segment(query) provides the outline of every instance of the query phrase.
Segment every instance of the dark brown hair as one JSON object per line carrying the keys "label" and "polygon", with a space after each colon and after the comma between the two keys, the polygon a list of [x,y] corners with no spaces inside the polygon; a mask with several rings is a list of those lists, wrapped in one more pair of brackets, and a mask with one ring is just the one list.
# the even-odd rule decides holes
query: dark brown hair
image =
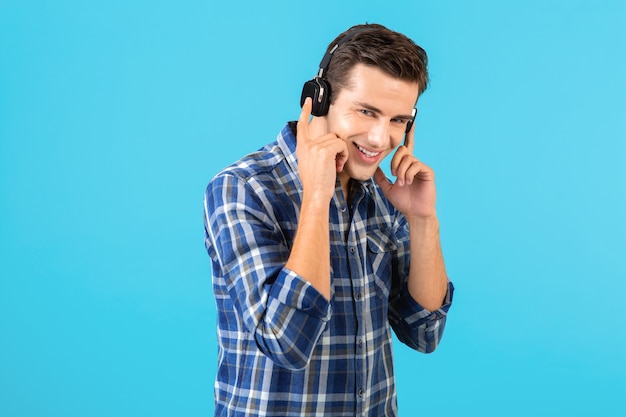
{"label": "dark brown hair", "polygon": [[349,32],[359,28],[358,33],[335,51],[324,76],[332,88],[331,102],[336,98],[339,91],[350,84],[349,76],[350,72],[357,63],[375,67],[394,77],[405,81],[416,82],[419,87],[419,96],[424,92],[428,84],[428,72],[427,68],[428,60],[426,52],[405,35],[391,30],[379,24],[365,24],[354,26],[341,34],[328,46],[327,53]]}

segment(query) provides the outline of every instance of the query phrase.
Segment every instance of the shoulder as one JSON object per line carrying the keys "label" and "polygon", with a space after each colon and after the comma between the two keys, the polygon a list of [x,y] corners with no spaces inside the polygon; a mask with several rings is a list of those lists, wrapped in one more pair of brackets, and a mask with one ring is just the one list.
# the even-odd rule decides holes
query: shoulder
{"label": "shoulder", "polygon": [[211,182],[225,176],[231,176],[245,182],[258,177],[270,174],[279,165],[284,161],[285,157],[277,142],[273,142],[258,150],[243,157],[237,161],[218,172]]}
{"label": "shoulder", "polygon": [[295,146],[296,138],[290,122],[283,127],[275,142],[268,144],[257,151],[249,154],[219,172],[210,182],[207,191],[216,186],[219,187],[225,184],[245,188],[258,194],[267,196],[274,195],[285,196],[299,193],[301,188],[298,175],[297,160],[295,153]]}
{"label": "shoulder", "polygon": [[214,180],[224,176],[230,176],[235,177],[241,181],[248,182],[266,177],[274,181],[277,179],[280,181],[282,176],[289,176],[292,171],[297,170],[297,164],[295,156],[295,134],[292,130],[291,123],[287,123],[283,128],[275,141],[270,143],[258,150],[245,156],[222,170],[215,176]]}
{"label": "shoulder", "polygon": [[279,142],[273,142],[255,152],[247,155],[219,172],[209,183],[206,190],[206,195],[217,194],[229,201],[252,198],[260,199],[270,204],[272,200],[277,201],[282,201],[292,195],[299,193],[298,174],[295,167],[290,162]]}

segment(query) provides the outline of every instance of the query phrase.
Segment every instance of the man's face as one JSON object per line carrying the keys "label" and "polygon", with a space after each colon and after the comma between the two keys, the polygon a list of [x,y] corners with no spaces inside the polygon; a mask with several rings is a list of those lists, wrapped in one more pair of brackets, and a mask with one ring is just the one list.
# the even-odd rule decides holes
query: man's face
{"label": "man's face", "polygon": [[339,91],[326,117],[328,132],[334,133],[347,143],[349,156],[343,170],[339,175],[345,182],[349,178],[364,180],[371,178],[383,159],[403,142],[407,122],[411,119],[412,113],[419,91],[418,84],[397,79],[374,67],[358,64],[351,70],[351,84]]}

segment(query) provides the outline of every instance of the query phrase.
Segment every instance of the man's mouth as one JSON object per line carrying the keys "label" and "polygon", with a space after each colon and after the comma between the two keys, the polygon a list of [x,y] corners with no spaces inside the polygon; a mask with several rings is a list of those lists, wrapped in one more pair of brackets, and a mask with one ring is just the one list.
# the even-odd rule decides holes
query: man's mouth
{"label": "man's mouth", "polygon": [[377,156],[380,155],[380,152],[372,152],[367,150],[363,148],[357,144],[355,144],[355,145],[359,151],[368,157],[372,158]]}

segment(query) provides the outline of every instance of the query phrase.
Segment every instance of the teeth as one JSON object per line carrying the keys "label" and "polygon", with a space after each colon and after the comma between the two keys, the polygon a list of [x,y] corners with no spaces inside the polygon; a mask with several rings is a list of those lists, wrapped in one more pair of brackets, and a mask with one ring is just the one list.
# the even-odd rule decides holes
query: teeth
{"label": "teeth", "polygon": [[360,151],[366,155],[366,156],[370,157],[374,157],[380,154],[379,153],[379,152],[376,153],[365,150],[365,149],[358,145],[356,145],[359,150]]}

